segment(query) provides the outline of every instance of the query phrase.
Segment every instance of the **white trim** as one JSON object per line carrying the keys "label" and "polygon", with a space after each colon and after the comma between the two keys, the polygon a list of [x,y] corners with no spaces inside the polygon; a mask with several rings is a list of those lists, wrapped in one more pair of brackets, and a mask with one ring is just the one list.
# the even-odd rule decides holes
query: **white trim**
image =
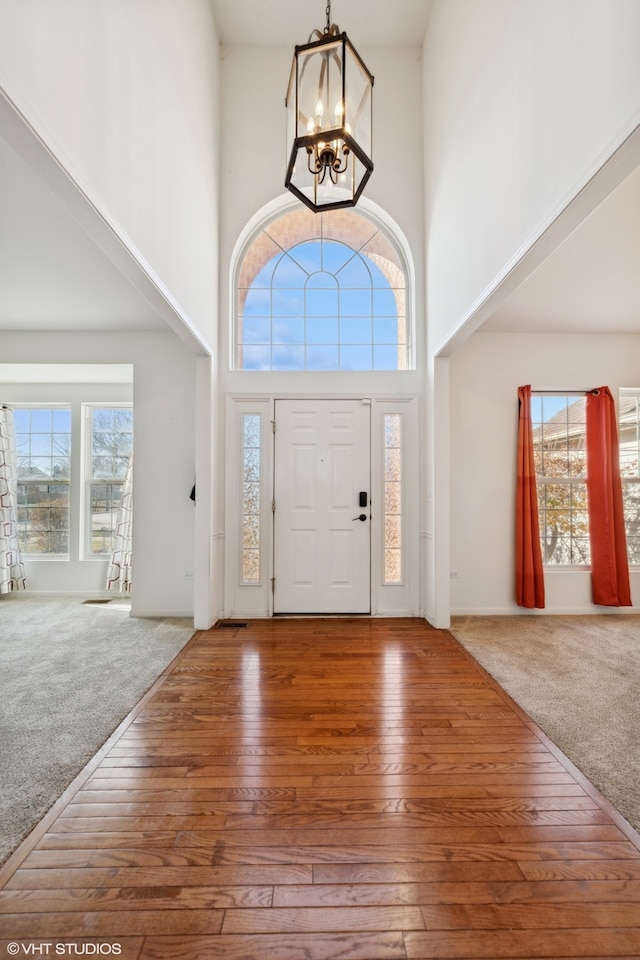
{"label": "white trim", "polygon": [[[273,570],[272,540],[273,530],[271,506],[273,495],[274,444],[271,424],[276,399],[298,399],[300,394],[249,394],[226,394],[226,426],[225,455],[226,473],[225,508],[226,532],[224,536],[225,577],[224,590],[224,617],[273,617],[273,595],[271,589]],[[372,572],[371,609],[373,617],[420,616],[419,601],[420,568],[419,507],[419,435],[418,396],[368,395],[364,397],[372,402],[371,502],[373,512],[383,501],[383,480],[381,439],[384,412],[400,412],[405,418],[404,440],[405,499],[403,505],[403,534],[405,538],[405,576],[402,584],[383,585],[382,580],[382,544],[379,537],[372,540],[371,566]],[[262,437],[265,448],[262,452],[261,465],[262,474],[267,480],[261,493],[262,505],[261,539],[264,550],[261,577],[260,584],[241,584],[239,574],[241,558],[240,530],[239,526],[242,434],[240,426],[243,413],[262,412]],[[359,400],[363,399],[363,393],[353,394],[346,391],[326,394],[304,394],[305,398],[321,400],[338,398]]]}
{"label": "white trim", "polygon": [[30,167],[34,169],[51,192],[107,257],[149,302],[169,328],[175,333],[191,352],[200,355],[212,355],[212,349],[181,306],[129,236],[92,197],[89,188],[81,183],[79,179],[51,148],[17,104],[0,87],[0,130],[11,146]]}
{"label": "white trim", "polygon": [[640,607],[635,606],[619,608],[593,605],[572,607],[555,607],[551,609],[524,609],[515,605],[511,607],[489,607],[485,608],[473,607],[466,608],[458,607],[451,610],[451,617],[476,616],[528,616],[545,617],[578,615],[582,616],[586,615],[627,616],[640,613]]}

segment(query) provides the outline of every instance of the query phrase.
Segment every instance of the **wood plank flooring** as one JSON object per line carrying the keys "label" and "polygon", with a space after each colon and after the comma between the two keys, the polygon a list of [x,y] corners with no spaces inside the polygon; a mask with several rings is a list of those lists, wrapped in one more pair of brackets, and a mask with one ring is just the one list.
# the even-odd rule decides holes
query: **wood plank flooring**
{"label": "wood plank flooring", "polygon": [[0,872],[0,956],[117,956],[133,960],[423,960],[427,958],[640,958],[640,838],[448,634],[418,620],[353,619],[266,620],[199,633],[48,817]]}

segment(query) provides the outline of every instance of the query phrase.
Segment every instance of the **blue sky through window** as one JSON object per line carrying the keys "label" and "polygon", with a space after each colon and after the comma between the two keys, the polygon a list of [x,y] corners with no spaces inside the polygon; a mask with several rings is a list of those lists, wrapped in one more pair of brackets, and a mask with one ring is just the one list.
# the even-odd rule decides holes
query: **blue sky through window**
{"label": "blue sky through window", "polygon": [[314,370],[323,371],[390,370],[404,369],[406,362],[406,320],[398,314],[398,300],[386,276],[371,259],[342,242],[324,239],[304,241],[276,254],[259,271],[246,292],[239,329],[241,368],[247,370]]}

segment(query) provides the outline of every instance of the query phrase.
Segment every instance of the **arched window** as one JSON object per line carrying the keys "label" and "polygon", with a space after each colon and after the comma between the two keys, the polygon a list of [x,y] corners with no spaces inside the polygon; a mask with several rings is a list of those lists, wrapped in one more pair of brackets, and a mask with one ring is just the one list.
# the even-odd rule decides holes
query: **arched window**
{"label": "arched window", "polygon": [[407,370],[410,366],[410,345],[407,303],[407,270],[399,245],[383,225],[349,209],[315,213],[297,208],[264,224],[245,247],[236,272],[236,332],[235,369],[257,371],[293,370],[326,371]]}

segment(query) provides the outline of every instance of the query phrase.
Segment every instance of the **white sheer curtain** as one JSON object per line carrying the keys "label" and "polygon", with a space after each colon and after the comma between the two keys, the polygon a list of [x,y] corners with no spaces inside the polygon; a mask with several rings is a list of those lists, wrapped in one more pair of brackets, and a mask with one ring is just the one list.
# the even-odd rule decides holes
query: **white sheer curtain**
{"label": "white sheer curtain", "polygon": [[130,455],[125,478],[123,483],[116,526],[116,536],[110,564],[108,568],[106,589],[126,593],[130,593],[132,589],[132,520],[133,498],[133,455]]}
{"label": "white sheer curtain", "polygon": [[0,594],[6,594],[26,587],[25,573],[19,545],[17,522],[17,468],[15,434],[13,411],[8,407],[0,405]]}

